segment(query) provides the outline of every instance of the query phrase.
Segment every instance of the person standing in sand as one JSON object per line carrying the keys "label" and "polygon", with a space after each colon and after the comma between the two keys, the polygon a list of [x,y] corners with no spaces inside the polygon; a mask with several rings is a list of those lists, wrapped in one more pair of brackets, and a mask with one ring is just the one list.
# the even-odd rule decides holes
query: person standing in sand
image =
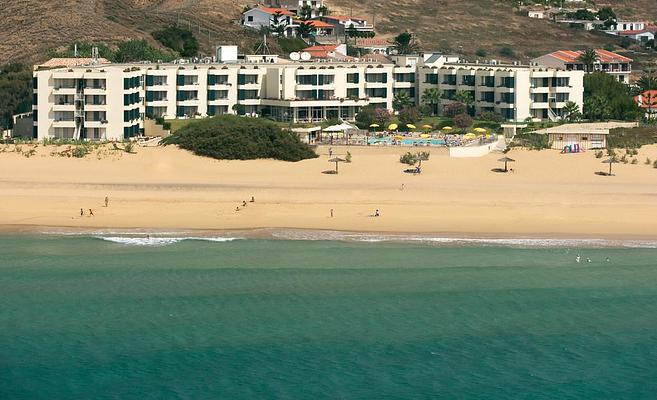
{"label": "person standing in sand", "polygon": [[80,215],[81,217],[84,216],[84,212],[82,208],[80,210]]}
{"label": "person standing in sand", "polygon": [[334,209],[331,208],[330,211],[330,217],[333,218],[334,216]]}
{"label": "person standing in sand", "polygon": [[108,196],[105,196],[104,203],[105,203],[105,207],[108,207],[109,201],[109,200]]}
{"label": "person standing in sand", "polygon": [[90,216],[94,216],[92,209],[89,209],[89,212]]}

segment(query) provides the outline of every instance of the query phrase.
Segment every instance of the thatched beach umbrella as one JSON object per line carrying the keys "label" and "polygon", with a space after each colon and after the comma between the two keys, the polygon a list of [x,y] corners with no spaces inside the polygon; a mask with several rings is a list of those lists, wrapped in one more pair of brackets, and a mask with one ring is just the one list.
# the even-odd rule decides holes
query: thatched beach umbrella
{"label": "thatched beach umbrella", "polygon": [[336,175],[338,172],[338,163],[340,162],[344,162],[347,160],[337,157],[336,157],[329,160],[327,161],[331,162],[335,162],[336,166],[335,165],[335,169]]}
{"label": "thatched beach umbrella", "polygon": [[511,162],[515,162],[515,160],[505,156],[497,161],[502,162],[504,162],[504,172],[508,172],[508,163]]}
{"label": "thatched beach umbrella", "polygon": [[609,171],[608,175],[611,176],[612,176],[612,164],[617,163],[619,162],[613,157],[610,158],[606,160],[602,161],[602,163],[608,163],[609,165]]}

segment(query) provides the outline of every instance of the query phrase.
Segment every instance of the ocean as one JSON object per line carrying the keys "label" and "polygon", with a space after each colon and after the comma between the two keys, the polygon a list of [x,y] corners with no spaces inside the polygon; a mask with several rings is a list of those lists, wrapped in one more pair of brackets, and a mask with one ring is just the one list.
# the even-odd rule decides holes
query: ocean
{"label": "ocean", "polygon": [[653,399],[657,397],[657,247],[642,243],[608,245],[599,241],[423,240],[351,235],[328,241],[318,234],[311,238],[298,232],[282,237],[240,239],[204,237],[185,239],[170,235],[149,237],[119,233],[63,235],[0,236],[0,399],[539,399]]}

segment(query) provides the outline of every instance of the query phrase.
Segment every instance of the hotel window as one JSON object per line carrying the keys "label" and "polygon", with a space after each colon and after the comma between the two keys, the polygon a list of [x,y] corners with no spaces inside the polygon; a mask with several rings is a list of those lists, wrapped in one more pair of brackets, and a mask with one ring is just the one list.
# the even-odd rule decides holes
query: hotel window
{"label": "hotel window", "polygon": [[515,78],[513,77],[502,77],[500,80],[500,87],[513,88],[515,87]]}
{"label": "hotel window", "polygon": [[359,74],[357,73],[351,73],[347,74],[347,83],[359,84]]}
{"label": "hotel window", "polygon": [[472,75],[462,76],[462,84],[468,86],[474,86],[476,77]]}
{"label": "hotel window", "polygon": [[569,101],[569,93],[556,93],[556,102],[565,102]]}
{"label": "hotel window", "polygon": [[249,84],[257,84],[258,82],[258,75],[252,74],[239,74],[238,77],[238,84],[242,85]]}
{"label": "hotel window", "polygon": [[444,75],[442,84],[447,85],[456,85],[457,79],[456,75]]}
{"label": "hotel window", "polygon": [[438,84],[439,79],[438,74],[425,74],[425,83],[432,84]]}
{"label": "hotel window", "polygon": [[514,94],[512,93],[501,93],[500,98],[502,103],[505,103],[510,104],[514,103]]}
{"label": "hotel window", "polygon": [[250,100],[257,99],[258,97],[258,90],[245,90],[242,89],[238,90],[238,100]]}
{"label": "hotel window", "polygon": [[490,87],[494,87],[494,84],[495,80],[494,76],[483,76],[485,77],[481,77],[481,85],[483,86]]}
{"label": "hotel window", "polygon": [[198,100],[198,91],[177,91],[177,101],[181,101]]}
{"label": "hotel window", "polygon": [[228,80],[228,76],[226,75],[215,75],[211,74],[209,75],[208,76],[208,85],[220,85],[227,84]]}
{"label": "hotel window", "polygon": [[387,73],[369,73],[367,74],[366,75],[366,82],[371,83],[387,83],[388,79]]}
{"label": "hotel window", "polygon": [[396,73],[395,76],[395,81],[398,82],[404,82],[415,83],[415,74],[413,73]]}
{"label": "hotel window", "polygon": [[209,90],[208,93],[208,100],[212,101],[213,100],[220,100],[227,99],[228,97],[228,91],[226,90]]}
{"label": "hotel window", "polygon": [[386,98],[387,96],[387,89],[385,88],[368,88],[366,91],[366,96],[371,97]]}
{"label": "hotel window", "polygon": [[360,94],[360,92],[358,88],[350,88],[348,89],[346,94],[348,98],[355,98],[355,99],[359,98]]}
{"label": "hotel window", "polygon": [[481,101],[488,102],[494,102],[494,92],[482,92],[481,95]]}

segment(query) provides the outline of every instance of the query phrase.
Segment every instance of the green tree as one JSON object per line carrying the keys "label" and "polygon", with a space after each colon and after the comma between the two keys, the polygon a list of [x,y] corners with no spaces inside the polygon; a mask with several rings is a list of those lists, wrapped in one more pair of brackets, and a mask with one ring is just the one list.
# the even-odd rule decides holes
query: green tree
{"label": "green tree", "polygon": [[[345,42],[348,42],[347,38],[351,38],[354,39],[358,37],[359,37],[359,32],[355,27],[353,23],[352,23],[345,29],[345,33],[346,39],[345,37]],[[354,42],[355,44],[355,39]]]}
{"label": "green tree", "polygon": [[12,116],[16,114],[28,112],[32,109],[32,68],[18,63],[13,63],[0,66],[0,131],[7,127],[13,126],[13,120]]}
{"label": "green tree", "polygon": [[308,4],[304,4],[299,11],[299,17],[303,20],[309,20],[312,16],[312,7]]}
{"label": "green tree", "polygon": [[596,15],[599,21],[604,21],[604,26],[609,30],[612,26],[617,26],[617,17],[615,13],[611,7],[603,7],[598,11]]}
{"label": "green tree", "polygon": [[403,91],[394,96],[393,103],[393,109],[397,111],[399,111],[414,104],[413,99],[411,99],[408,93],[404,91]]}
{"label": "green tree", "polygon": [[562,110],[562,117],[570,122],[574,122],[580,120],[582,116],[579,107],[576,103],[572,101],[568,101]]}
{"label": "green tree", "polygon": [[307,22],[300,22],[297,28],[298,33],[302,38],[306,38],[312,35],[315,31],[315,29],[311,23]]}
{"label": "green tree", "polygon": [[593,121],[600,120],[608,120],[611,116],[611,108],[609,102],[605,97],[598,95],[589,98],[584,101],[584,114],[588,119]]}
{"label": "green tree", "polygon": [[398,117],[401,124],[405,126],[409,124],[414,124],[421,119],[421,114],[418,108],[413,106],[409,106],[402,109],[399,113]]}
{"label": "green tree", "polygon": [[454,101],[464,104],[469,115],[474,115],[474,106],[475,102],[474,98],[470,92],[466,91],[457,91],[454,97]]}
{"label": "green tree", "polygon": [[593,71],[595,63],[599,61],[599,56],[597,52],[593,49],[587,49],[581,53],[577,59],[580,62],[584,64],[586,72],[589,73]]}
{"label": "green tree", "polygon": [[284,18],[281,11],[276,11],[271,17],[271,30],[278,36],[284,36],[285,32],[286,25],[284,22]]}
{"label": "green tree", "polygon": [[455,116],[453,120],[455,125],[460,129],[464,129],[471,126],[473,123],[473,119],[468,114],[464,113]]}
{"label": "green tree", "polygon": [[644,74],[638,79],[637,84],[640,87],[641,91],[657,90],[657,74],[654,68],[647,68]]}
{"label": "green tree", "polygon": [[[612,118],[611,119],[635,121],[641,117],[641,111],[633,98],[629,87],[612,76],[603,72],[594,72],[585,76],[584,81],[584,95],[585,103],[584,114],[587,118],[604,119]],[[605,110],[605,107],[601,107],[601,103],[597,100],[590,103],[587,110],[586,100],[595,97],[600,97],[606,100],[608,108],[608,116],[595,110]]]}
{"label": "green tree", "polygon": [[152,46],[145,40],[140,40],[134,39],[119,43],[115,56],[116,61],[122,63],[126,62],[145,61],[170,61],[176,58],[176,54],[162,51]]}
{"label": "green tree", "polygon": [[416,41],[414,35],[407,31],[398,35],[393,39],[392,46],[393,50],[395,50],[397,54],[403,55],[415,53],[419,50],[419,45]]}
{"label": "green tree", "polygon": [[197,40],[191,31],[173,26],[166,28],[152,33],[152,35],[158,42],[184,57],[193,57],[198,54],[199,44]]}
{"label": "green tree", "polygon": [[318,12],[319,16],[328,16],[330,13],[330,11],[328,7],[324,5],[322,5],[322,6],[318,8]]}
{"label": "green tree", "polygon": [[384,128],[388,126],[392,119],[392,113],[386,108],[379,107],[374,109],[373,118],[373,122]]}
{"label": "green tree", "polygon": [[361,129],[368,129],[370,125],[374,123],[375,111],[373,107],[367,106],[369,107],[362,107],[356,115],[355,118],[356,125]]}
{"label": "green tree", "polygon": [[440,104],[441,100],[442,93],[440,89],[436,88],[428,88],[423,92],[421,100],[422,100],[422,103],[429,106],[431,115],[432,117],[438,113],[438,105]]}

